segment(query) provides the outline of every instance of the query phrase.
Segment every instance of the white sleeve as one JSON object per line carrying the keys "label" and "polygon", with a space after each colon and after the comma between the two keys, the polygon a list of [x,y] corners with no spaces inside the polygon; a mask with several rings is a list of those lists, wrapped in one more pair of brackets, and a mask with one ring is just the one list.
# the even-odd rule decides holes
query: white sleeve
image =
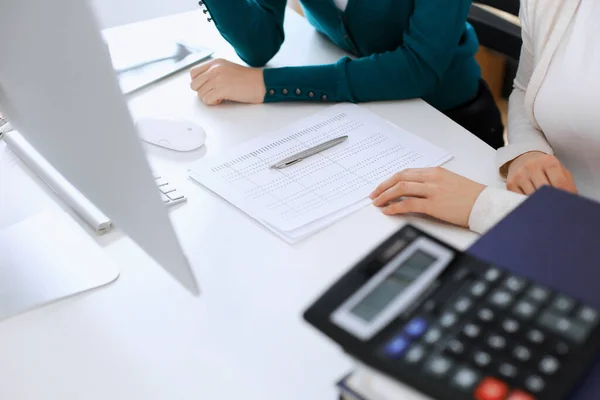
{"label": "white sleeve", "polygon": [[483,234],[497,223],[524,201],[528,197],[502,189],[488,187],[481,192],[474,205],[469,218],[469,228],[478,233]]}
{"label": "white sleeve", "polygon": [[497,163],[501,177],[506,178],[508,163],[524,153],[532,151],[539,151],[549,154],[554,154],[542,131],[535,126],[531,118],[532,114],[527,108],[525,98],[527,89],[535,66],[533,52],[534,45],[531,34],[532,24],[529,13],[529,8],[531,1],[522,1],[520,16],[523,42],[517,74],[514,83],[514,89],[509,99],[508,122],[508,145],[498,150],[497,155]]}

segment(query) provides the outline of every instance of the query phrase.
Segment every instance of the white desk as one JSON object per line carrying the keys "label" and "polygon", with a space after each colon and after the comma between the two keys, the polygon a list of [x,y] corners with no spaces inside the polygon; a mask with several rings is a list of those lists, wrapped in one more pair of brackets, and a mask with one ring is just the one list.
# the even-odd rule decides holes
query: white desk
{"label": "white desk", "polygon": [[[370,206],[293,247],[283,242],[230,204],[187,178],[186,168],[196,160],[316,112],[326,104],[222,105],[214,108],[204,107],[190,90],[188,74],[180,74],[131,97],[130,107],[135,118],[145,115],[187,118],[204,125],[209,136],[205,149],[186,155],[148,146],[151,161],[159,171],[168,176],[190,197],[188,203],[171,211],[172,220],[200,280],[202,295],[193,299],[127,238],[116,232],[97,240],[120,265],[122,273],[119,281],[105,288],[39,309],[0,323],[0,398],[14,400],[55,399],[66,400],[83,399],[206,400],[229,399],[260,400],[334,400],[334,381],[350,369],[351,363],[338,348],[302,321],[301,314],[317,295],[375,245],[403,225],[407,219],[386,217]],[[495,173],[493,150],[420,100],[363,105],[381,116],[451,151],[457,158],[446,167],[479,181],[494,185],[502,185]],[[271,66],[324,63],[336,61],[343,54],[315,32],[304,19],[289,11],[286,22],[286,41]],[[205,38],[207,44],[217,50],[217,56],[238,60],[228,45],[199,11],[148,23],[154,29],[177,30]],[[24,176],[20,191],[9,191],[9,203],[16,204],[18,199],[28,199],[28,212],[61,207],[43,186]],[[462,249],[475,239],[474,233],[422,220],[413,220],[419,226]],[[11,214],[13,210],[1,209],[0,213]]]}

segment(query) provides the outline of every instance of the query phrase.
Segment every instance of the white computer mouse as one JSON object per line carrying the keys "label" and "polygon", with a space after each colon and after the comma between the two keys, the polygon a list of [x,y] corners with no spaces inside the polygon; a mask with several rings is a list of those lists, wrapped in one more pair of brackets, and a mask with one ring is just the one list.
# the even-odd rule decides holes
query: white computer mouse
{"label": "white computer mouse", "polygon": [[136,126],[141,138],[145,141],[152,144],[176,151],[191,151],[200,147],[205,143],[206,135],[204,129],[196,124],[188,121],[150,118],[145,118],[137,121]]}

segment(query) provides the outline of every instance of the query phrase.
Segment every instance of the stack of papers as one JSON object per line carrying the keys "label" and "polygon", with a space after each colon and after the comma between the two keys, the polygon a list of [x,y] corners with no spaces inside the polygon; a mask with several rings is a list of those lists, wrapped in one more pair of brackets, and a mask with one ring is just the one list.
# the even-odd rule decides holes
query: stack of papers
{"label": "stack of papers", "polygon": [[[452,159],[451,154],[404,130],[361,107],[350,104],[340,104],[272,133],[247,142],[220,155],[202,160],[190,170],[190,176],[260,222],[287,242],[293,243],[309,236],[370,203],[368,196],[378,185],[395,173],[404,169],[438,166]],[[283,169],[271,169],[272,165],[299,152],[344,135],[349,136],[345,142]]]}

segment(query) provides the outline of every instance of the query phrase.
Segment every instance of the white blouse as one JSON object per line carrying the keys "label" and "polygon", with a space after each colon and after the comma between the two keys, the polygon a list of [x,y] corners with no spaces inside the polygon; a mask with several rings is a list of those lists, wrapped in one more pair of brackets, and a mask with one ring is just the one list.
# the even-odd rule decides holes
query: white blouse
{"label": "white blouse", "polygon": [[334,0],[335,5],[342,11],[345,11],[346,7],[347,7],[348,3],[349,0]]}
{"label": "white blouse", "polygon": [[[579,194],[600,201],[600,39],[600,0],[581,0],[574,18],[570,21],[551,60],[533,104],[534,118],[549,148],[549,153],[553,153],[573,173]],[[519,195],[503,190],[487,188],[476,201],[470,217],[470,229],[482,233],[487,230],[524,200],[525,196]],[[524,31],[524,49],[535,44],[525,42],[530,36]],[[519,69],[534,70],[532,65],[520,65]],[[532,57],[521,59],[520,63],[533,63]],[[520,109],[519,119],[526,112]]]}

